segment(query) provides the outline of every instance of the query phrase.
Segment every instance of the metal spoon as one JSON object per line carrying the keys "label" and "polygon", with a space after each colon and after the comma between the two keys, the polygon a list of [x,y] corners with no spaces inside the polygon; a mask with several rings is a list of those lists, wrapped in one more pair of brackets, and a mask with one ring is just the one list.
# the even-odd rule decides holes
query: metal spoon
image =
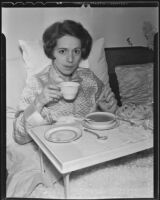
{"label": "metal spoon", "polygon": [[131,127],[132,126],[138,125],[134,122],[126,119],[119,118],[121,117],[116,117],[117,120],[124,121],[130,123]]}
{"label": "metal spoon", "polygon": [[97,135],[97,139],[104,140],[108,139],[108,137],[106,136],[101,136],[95,132],[85,128],[84,131],[94,134],[96,137]]}

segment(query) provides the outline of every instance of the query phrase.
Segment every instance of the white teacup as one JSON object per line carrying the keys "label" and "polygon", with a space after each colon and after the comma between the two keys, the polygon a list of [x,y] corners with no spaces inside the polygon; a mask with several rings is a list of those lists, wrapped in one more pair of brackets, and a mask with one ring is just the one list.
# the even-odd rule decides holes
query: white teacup
{"label": "white teacup", "polygon": [[79,87],[80,84],[76,82],[63,82],[59,84],[59,86],[63,95],[64,99],[68,100],[72,100],[76,97]]}

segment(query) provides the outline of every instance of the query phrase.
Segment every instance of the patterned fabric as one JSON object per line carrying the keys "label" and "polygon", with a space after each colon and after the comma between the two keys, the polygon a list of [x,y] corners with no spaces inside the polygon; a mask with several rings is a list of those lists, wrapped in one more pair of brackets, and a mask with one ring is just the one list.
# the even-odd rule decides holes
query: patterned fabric
{"label": "patterned fabric", "polygon": [[128,103],[143,104],[148,103],[153,101],[153,63],[145,63],[145,64],[125,65],[117,66],[115,70],[116,70],[117,78],[118,78],[119,88],[121,99],[122,105]]}
{"label": "patterned fabric", "polygon": [[[76,99],[72,102],[66,102],[63,98],[57,103],[50,102],[41,110],[41,115],[48,123],[52,123],[58,120],[59,117],[73,115],[75,114],[83,117],[90,112],[101,93],[104,88],[104,84],[98,79],[90,69],[81,69],[76,70],[71,79],[71,81],[79,81],[80,85],[79,92]],[[37,94],[39,94],[44,86],[49,83],[53,84],[57,84],[65,80],[65,78],[58,74],[56,70],[51,66],[49,66],[40,73],[35,76],[31,77],[23,91],[19,104],[14,123],[14,137],[17,142],[22,143],[26,143],[32,140],[27,133],[25,126],[24,111],[28,106],[32,104]],[[52,73],[52,78],[51,76]]]}

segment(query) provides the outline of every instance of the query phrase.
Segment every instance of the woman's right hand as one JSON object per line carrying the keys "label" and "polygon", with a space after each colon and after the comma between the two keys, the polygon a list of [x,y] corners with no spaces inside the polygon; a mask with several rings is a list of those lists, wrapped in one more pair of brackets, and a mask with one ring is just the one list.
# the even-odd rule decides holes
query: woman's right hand
{"label": "woman's right hand", "polygon": [[62,92],[61,94],[60,89],[59,87],[55,85],[48,84],[45,86],[44,87],[39,95],[37,95],[36,100],[36,102],[38,102],[43,106],[44,106],[48,103],[52,101],[52,102],[56,102],[55,103],[59,101],[62,96]]}

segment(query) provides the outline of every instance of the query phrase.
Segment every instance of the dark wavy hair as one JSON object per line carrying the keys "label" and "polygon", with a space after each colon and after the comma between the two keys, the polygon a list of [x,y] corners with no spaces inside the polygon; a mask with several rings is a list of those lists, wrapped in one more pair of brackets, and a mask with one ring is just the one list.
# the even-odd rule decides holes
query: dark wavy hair
{"label": "dark wavy hair", "polygon": [[73,36],[77,38],[81,41],[81,45],[82,53],[81,55],[82,59],[86,59],[88,56],[91,50],[92,42],[92,38],[88,32],[81,24],[71,20],[65,20],[62,22],[57,22],[48,27],[43,34],[43,45],[44,51],[48,58],[53,59],[53,51],[55,47],[57,44],[57,40],[66,35],[68,35]]}

